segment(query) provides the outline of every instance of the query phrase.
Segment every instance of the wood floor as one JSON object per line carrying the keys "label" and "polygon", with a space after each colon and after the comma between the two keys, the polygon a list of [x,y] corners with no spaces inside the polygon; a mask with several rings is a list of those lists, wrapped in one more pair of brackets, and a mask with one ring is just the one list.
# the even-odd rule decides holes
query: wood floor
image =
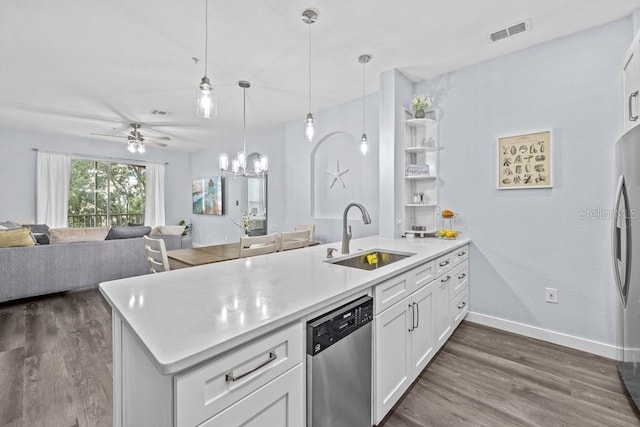
{"label": "wood floor", "polygon": [[[464,426],[640,426],[640,422],[622,387],[613,361],[592,355],[469,323],[463,323],[381,426],[387,427]],[[111,314],[97,288],[0,305],[0,426],[78,426],[112,426]]]}

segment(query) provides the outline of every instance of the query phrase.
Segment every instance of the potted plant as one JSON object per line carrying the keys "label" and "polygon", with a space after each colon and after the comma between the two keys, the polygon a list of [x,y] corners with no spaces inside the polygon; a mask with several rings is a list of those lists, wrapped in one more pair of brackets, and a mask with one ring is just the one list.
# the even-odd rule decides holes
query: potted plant
{"label": "potted plant", "polygon": [[418,94],[414,96],[412,103],[412,109],[415,111],[414,116],[416,118],[425,118],[425,110],[431,106],[433,101],[432,97],[426,94]]}
{"label": "potted plant", "polygon": [[178,225],[183,226],[185,226],[185,228],[182,234],[182,236],[187,236],[190,230],[190,224],[187,224],[185,220],[181,220],[178,224]]}

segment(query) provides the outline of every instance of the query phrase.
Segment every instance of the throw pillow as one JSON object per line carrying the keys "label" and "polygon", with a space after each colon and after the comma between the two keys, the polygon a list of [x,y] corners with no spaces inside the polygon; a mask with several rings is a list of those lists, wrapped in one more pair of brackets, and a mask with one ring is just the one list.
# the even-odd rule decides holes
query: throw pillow
{"label": "throw pillow", "polygon": [[125,239],[134,238],[138,238],[149,234],[152,228],[148,226],[135,226],[131,227],[127,226],[128,227],[112,227],[107,235],[106,240]]}
{"label": "throw pillow", "polygon": [[54,228],[50,229],[50,244],[83,242],[94,241],[100,241],[105,239],[109,230],[109,227],[94,227],[90,228]]}
{"label": "throw pillow", "polygon": [[151,231],[150,236],[173,235],[180,235],[184,232],[185,226],[175,225],[165,225],[163,226],[157,226]]}
{"label": "throw pillow", "polygon": [[0,226],[1,228],[7,230],[23,228],[21,227],[23,226],[15,222],[9,221],[0,221]]}
{"label": "throw pillow", "polygon": [[28,228],[17,228],[19,229],[0,230],[0,248],[21,247],[34,246],[35,243]]}

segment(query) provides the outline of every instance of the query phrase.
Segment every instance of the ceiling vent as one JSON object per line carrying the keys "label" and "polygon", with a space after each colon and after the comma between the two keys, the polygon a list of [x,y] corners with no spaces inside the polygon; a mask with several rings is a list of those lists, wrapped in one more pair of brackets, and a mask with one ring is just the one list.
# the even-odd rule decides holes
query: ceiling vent
{"label": "ceiling vent", "polygon": [[149,111],[149,114],[155,116],[169,116],[170,114],[168,112],[156,109],[153,109]]}
{"label": "ceiling vent", "polygon": [[530,30],[530,20],[523,20],[523,21],[507,27],[508,28],[501,29],[490,34],[489,37],[492,42],[495,42],[520,33]]}

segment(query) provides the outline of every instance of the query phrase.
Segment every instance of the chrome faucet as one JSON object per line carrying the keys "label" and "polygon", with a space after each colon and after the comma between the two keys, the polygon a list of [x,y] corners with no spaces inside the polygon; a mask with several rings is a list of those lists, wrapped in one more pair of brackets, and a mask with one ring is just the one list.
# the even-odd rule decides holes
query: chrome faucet
{"label": "chrome faucet", "polygon": [[352,202],[347,205],[344,211],[343,216],[343,226],[342,249],[342,254],[349,254],[349,246],[350,240],[352,236],[351,230],[351,226],[347,226],[347,215],[350,208],[354,206],[360,209],[362,213],[362,217],[364,224],[371,224],[371,219],[365,207],[361,204],[356,202]]}

